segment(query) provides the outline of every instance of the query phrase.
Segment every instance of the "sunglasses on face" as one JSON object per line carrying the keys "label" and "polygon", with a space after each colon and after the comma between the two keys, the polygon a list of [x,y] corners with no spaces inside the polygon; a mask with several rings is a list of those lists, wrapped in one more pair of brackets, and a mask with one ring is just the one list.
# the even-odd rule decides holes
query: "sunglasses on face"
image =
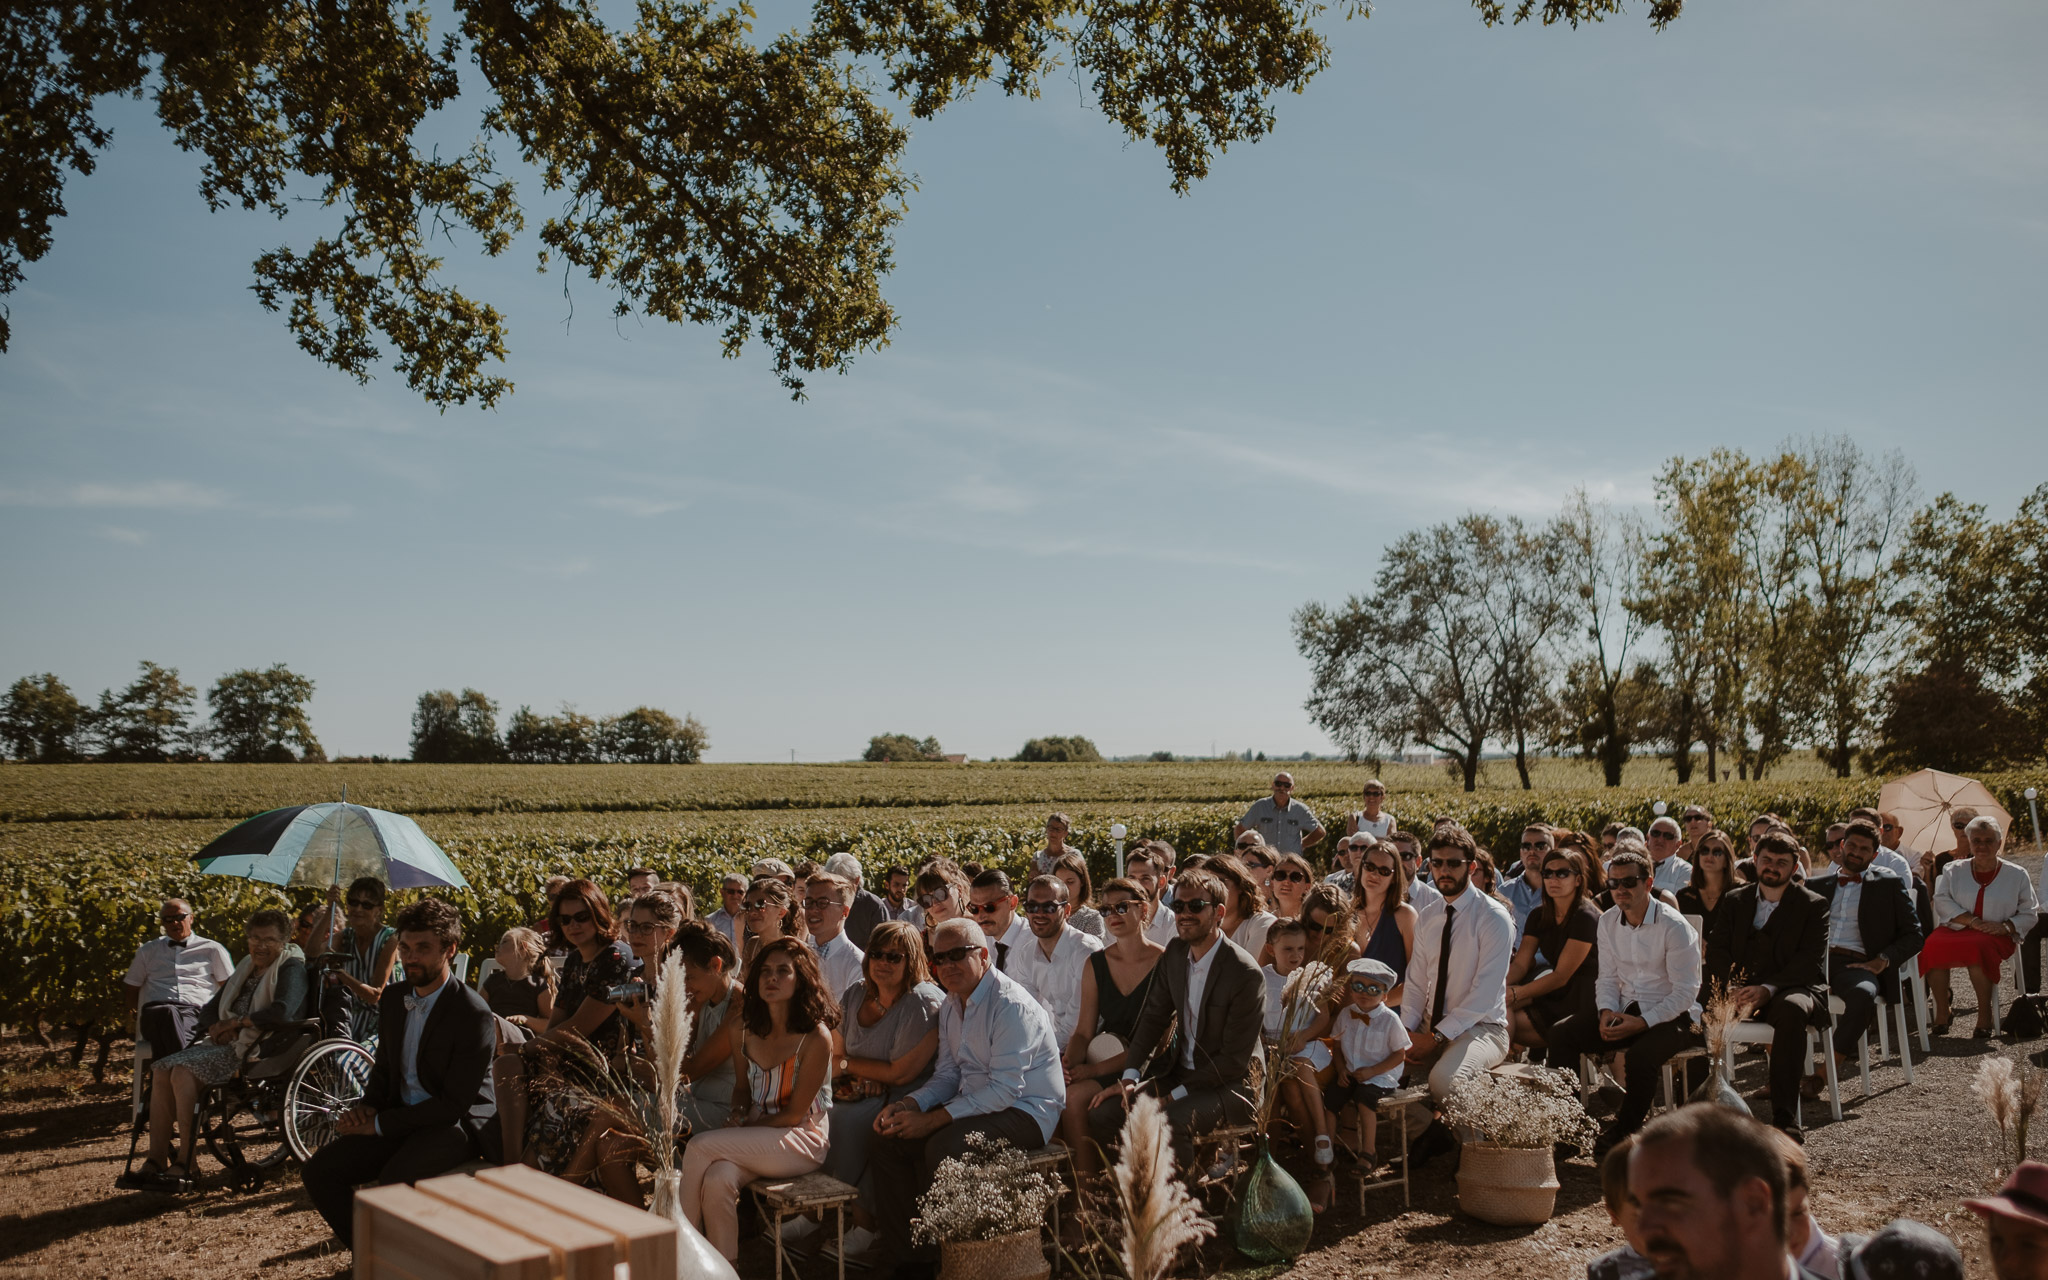
{"label": "sunglasses on face", "polygon": [[1250,839],[1246,839],[1238,842],[1234,847],[1240,851],[1252,849],[1258,847],[1258,841]]}
{"label": "sunglasses on face", "polygon": [[1167,904],[1170,911],[1175,915],[1190,914],[1198,914],[1218,905],[1212,900],[1201,898],[1184,899],[1176,897]]}
{"label": "sunglasses on face", "polygon": [[1552,847],[1546,842],[1524,842],[1519,845],[1519,849],[1524,852],[1533,851],[1543,851]]}
{"label": "sunglasses on face", "polygon": [[1379,984],[1361,980],[1353,980],[1348,983],[1348,988],[1352,993],[1371,995],[1384,995],[1386,988]]}
{"label": "sunglasses on face", "polygon": [[1466,860],[1462,858],[1451,859],[1431,858],[1430,864],[1433,868],[1446,870],[1455,869],[1467,865]]}
{"label": "sunglasses on face", "polygon": [[1368,861],[1361,868],[1365,874],[1383,877],[1391,877],[1396,873],[1394,868],[1384,864]]}
{"label": "sunglasses on face", "polygon": [[190,913],[165,913],[160,915],[160,920],[165,923],[175,923],[190,918]]}
{"label": "sunglasses on face", "polygon": [[1576,877],[1577,872],[1569,867],[1551,867],[1543,869],[1542,878],[1547,879],[1571,879]]}
{"label": "sunglasses on face", "polygon": [[1022,904],[1022,911],[1028,915],[1051,914],[1057,913],[1063,910],[1063,904],[1056,901],[1033,900]]}
{"label": "sunglasses on face", "polygon": [[349,909],[356,910],[375,910],[382,904],[371,899],[349,899],[346,904]]}
{"label": "sunglasses on face", "polygon": [[591,923],[593,919],[592,915],[587,911],[572,914],[567,912],[559,913],[558,918],[559,922],[565,926]]}
{"label": "sunglasses on face", "polygon": [[869,959],[873,962],[894,965],[901,965],[908,959],[903,951],[877,951],[869,953]]}
{"label": "sunglasses on face", "polygon": [[1313,934],[1321,934],[1325,932],[1327,928],[1326,924],[1310,920],[1304,920],[1303,927],[1306,932]]}
{"label": "sunglasses on face", "polygon": [[746,913],[752,913],[766,909],[768,904],[764,901],[752,901],[744,904],[742,909]]}
{"label": "sunglasses on face", "polygon": [[1622,890],[1630,890],[1639,887],[1644,883],[1644,879],[1640,876],[1626,878],[1614,877],[1609,879],[1607,883],[1611,889]]}
{"label": "sunglasses on face", "polygon": [[1654,830],[1649,833],[1649,838],[1653,840],[1676,840],[1678,837],[1676,833],[1662,830]]}
{"label": "sunglasses on face", "polygon": [[955,965],[962,963],[972,954],[984,949],[973,946],[960,946],[943,951],[934,952],[930,958],[935,966]]}
{"label": "sunglasses on face", "polygon": [[1109,902],[1104,903],[1099,909],[1100,913],[1106,916],[1124,916],[1137,908],[1139,904],[1126,900],[1125,901]]}
{"label": "sunglasses on face", "polygon": [[1298,870],[1276,871],[1271,878],[1275,884],[1287,883],[1298,883],[1305,884],[1309,882],[1310,877]]}
{"label": "sunglasses on face", "polygon": [[1382,798],[1387,794],[1382,790],[1367,790],[1362,792],[1363,796],[1370,798],[1377,797]]}
{"label": "sunglasses on face", "polygon": [[1255,872],[1268,870],[1271,865],[1262,859],[1254,858],[1248,858],[1244,860],[1244,864],[1249,871]]}
{"label": "sunglasses on face", "polygon": [[924,893],[917,896],[916,901],[920,907],[929,908],[948,899],[950,891],[942,889],[937,891]]}
{"label": "sunglasses on face", "polygon": [[1003,903],[999,902],[976,904],[970,903],[966,909],[969,914],[975,916],[987,916],[995,914],[1002,909]]}

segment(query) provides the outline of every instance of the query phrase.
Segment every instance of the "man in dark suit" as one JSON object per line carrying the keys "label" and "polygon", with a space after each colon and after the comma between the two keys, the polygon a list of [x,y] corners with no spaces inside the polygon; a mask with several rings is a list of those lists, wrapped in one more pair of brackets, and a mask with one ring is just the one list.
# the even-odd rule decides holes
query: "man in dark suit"
{"label": "man in dark suit", "polygon": [[[1890,870],[1872,865],[1879,847],[1880,831],[1864,819],[1849,822],[1838,853],[1837,873],[1807,882],[1827,903],[1829,912],[1827,979],[1829,987],[1846,1005],[1834,1031],[1834,1048],[1838,1061],[1849,1062],[1861,1037],[1872,1025],[1881,991],[1896,998],[1899,983],[1896,969],[1918,952],[1925,938],[1907,885]],[[1811,1092],[1816,1078],[1808,1078],[1807,1087]]]}
{"label": "man in dark suit", "polygon": [[451,905],[430,897],[408,907],[397,920],[399,958],[405,981],[387,985],[379,1003],[379,1044],[361,1103],[337,1120],[338,1137],[317,1152],[304,1168],[303,1181],[315,1206],[344,1246],[352,1246],[354,1188],[367,1181],[385,1185],[441,1175],[479,1156],[496,1163],[500,1149],[490,1068],[496,1044],[496,1021],[484,999],[450,974],[450,965],[461,938],[459,915]]}
{"label": "man in dark suit", "polygon": [[1770,1073],[1772,1124],[1796,1139],[1801,1137],[1797,1108],[1807,1026],[1816,1023],[1816,1011],[1825,1012],[1825,953],[1827,942],[1827,905],[1820,895],[1793,880],[1800,864],[1797,846],[1789,836],[1773,831],[1759,840],[1754,857],[1758,880],[1727,891],[1717,908],[1717,920],[1710,931],[1705,970],[1710,989],[1717,983],[1754,1017],[1774,1028]]}
{"label": "man in dark suit", "polygon": [[[1225,892],[1221,879],[1199,868],[1177,876],[1167,908],[1173,912],[1177,932],[1159,961],[1131,1037],[1120,1089],[1103,1091],[1092,1101],[1089,1121],[1092,1137],[1106,1147],[1114,1140],[1141,1081],[1159,1095],[1173,1132],[1176,1155],[1184,1169],[1192,1158],[1192,1137],[1220,1126],[1247,1122],[1254,1108],[1248,1084],[1250,1062],[1262,1029],[1266,983],[1257,961],[1219,931]],[[1170,1025],[1174,1030],[1169,1044],[1160,1050]]]}

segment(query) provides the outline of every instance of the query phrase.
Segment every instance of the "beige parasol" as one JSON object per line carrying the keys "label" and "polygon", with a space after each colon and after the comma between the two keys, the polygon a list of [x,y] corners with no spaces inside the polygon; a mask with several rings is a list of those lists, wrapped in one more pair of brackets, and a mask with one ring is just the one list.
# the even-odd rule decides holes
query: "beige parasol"
{"label": "beige parasol", "polygon": [[1978,815],[1996,817],[2002,830],[2010,834],[2012,817],[1985,786],[1975,780],[1931,769],[1924,769],[1884,783],[1878,808],[1895,816],[1903,831],[1902,844],[1919,852],[1959,852],[1968,855],[1960,834],[1951,827],[1951,811],[1962,808],[1974,809]]}

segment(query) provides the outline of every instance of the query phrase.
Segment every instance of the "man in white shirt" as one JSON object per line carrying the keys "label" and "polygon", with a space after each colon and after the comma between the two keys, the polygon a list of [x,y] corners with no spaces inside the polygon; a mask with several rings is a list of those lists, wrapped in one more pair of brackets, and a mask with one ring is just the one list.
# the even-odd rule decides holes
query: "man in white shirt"
{"label": "man in white shirt", "polygon": [[735,955],[740,954],[742,941],[744,937],[743,902],[746,890],[750,882],[747,877],[738,873],[728,873],[722,877],[720,887],[722,906],[706,918],[706,924],[726,936],[733,946]]}
{"label": "man in white shirt", "polygon": [[818,961],[821,978],[829,995],[837,1003],[851,985],[862,978],[864,954],[843,931],[855,888],[851,882],[837,875],[821,872],[810,877],[805,892],[803,907],[811,947]]}
{"label": "man in white shirt", "polygon": [[1701,1042],[1692,1027],[1700,1012],[1697,1000],[1702,978],[1702,959],[1698,935],[1680,913],[1656,898],[1651,888],[1651,862],[1645,855],[1629,850],[1616,855],[1607,878],[1615,904],[1600,916],[1594,1014],[1577,1013],[1555,1024],[1550,1039],[1553,1067],[1574,1068],[1580,1054],[1625,1053],[1626,1098],[1596,1143],[1596,1160],[1642,1126],[1652,1107],[1663,1064],[1682,1049]]}
{"label": "man in white shirt", "polygon": [[[1410,962],[1404,980],[1402,1018],[1413,1042],[1405,1057],[1413,1070],[1427,1070],[1431,1098],[1439,1107],[1461,1077],[1489,1070],[1504,1060],[1510,1048],[1505,978],[1516,947],[1510,910],[1471,885],[1470,877],[1478,849],[1471,835],[1459,826],[1448,824],[1437,828],[1429,839],[1429,863],[1439,898],[1419,910]],[[1421,1161],[1450,1148],[1451,1136],[1439,1122],[1417,1140],[1415,1158]]]}
{"label": "man in white shirt", "polygon": [[1528,917],[1544,900],[1542,866],[1547,855],[1554,847],[1554,838],[1548,825],[1536,824],[1523,829],[1519,843],[1520,874],[1502,881],[1498,890],[1513,909],[1515,928],[1519,937]]}
{"label": "man in white shirt", "polygon": [[1176,936],[1173,914],[1166,908],[1165,897],[1172,880],[1165,872],[1164,859],[1148,843],[1142,845],[1126,859],[1126,876],[1142,888],[1153,913],[1144,931],[1148,939],[1164,946]]}
{"label": "man in white shirt", "polygon": [[997,968],[1007,973],[1012,971],[1012,954],[1029,943],[1031,933],[1016,910],[1018,900],[1007,875],[999,869],[988,869],[977,875],[970,884],[967,914],[992,942],[995,954],[991,957]]}
{"label": "man in white shirt", "polygon": [[1646,846],[1654,865],[1653,889],[1673,895],[1690,885],[1693,867],[1679,852],[1681,834],[1678,822],[1667,815],[1658,817],[1652,822],[1645,838]]}
{"label": "man in white shirt", "polygon": [[221,944],[195,934],[192,906],[180,898],[163,902],[158,917],[163,934],[139,947],[123,980],[129,1008],[138,1010],[138,1035],[151,1046],[153,1057],[160,1059],[189,1046],[195,1038],[198,1012],[235,969],[228,952]]}
{"label": "man in white shirt", "polygon": [[1102,941],[1067,924],[1067,885],[1054,875],[1041,875],[1030,881],[1021,910],[1032,937],[1011,958],[1009,972],[1031,992],[1051,1018],[1057,1042],[1064,1049],[1072,1038],[1079,1013],[1081,978],[1089,956],[1103,947]]}
{"label": "man in white shirt", "polygon": [[1238,821],[1233,832],[1233,841],[1247,831],[1257,831],[1268,846],[1279,852],[1303,854],[1324,839],[1325,831],[1308,806],[1293,797],[1294,781],[1291,775],[1284,771],[1275,775],[1272,784],[1272,794],[1253,803]]}
{"label": "man in white shirt", "polygon": [[853,891],[843,932],[863,952],[874,927],[890,918],[887,906],[880,897],[865,888],[863,867],[858,858],[849,852],[841,851],[833,854],[825,861],[824,870],[849,882]]}
{"label": "man in white shirt", "polygon": [[1443,896],[1432,882],[1432,877],[1424,873],[1422,848],[1418,838],[1411,832],[1397,830],[1391,838],[1399,851],[1401,864],[1407,877],[1406,900],[1419,913],[1430,903],[1441,901]]}

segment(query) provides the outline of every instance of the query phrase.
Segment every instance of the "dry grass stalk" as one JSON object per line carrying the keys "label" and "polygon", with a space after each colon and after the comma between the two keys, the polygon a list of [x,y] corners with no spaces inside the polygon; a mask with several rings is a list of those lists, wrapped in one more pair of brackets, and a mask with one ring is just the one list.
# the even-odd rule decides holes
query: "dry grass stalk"
{"label": "dry grass stalk", "polygon": [[1734,997],[1732,987],[1717,980],[1709,985],[1707,999],[1703,1002],[1701,1022],[1708,1049],[1710,1063],[1723,1061],[1728,1032],[1743,1016],[1742,1006]]}
{"label": "dry grass stalk", "polygon": [[652,1146],[656,1166],[664,1172],[674,1168],[677,1098],[693,1022],[688,1006],[688,994],[685,986],[681,953],[673,952],[664,960],[651,1014],[654,1086],[661,1133],[653,1135]]}
{"label": "dry grass stalk", "polygon": [[2015,1164],[2028,1160],[2029,1133],[2032,1118],[2040,1103],[2044,1085],[2048,1083],[2048,1072],[2023,1062],[2018,1069],[2018,1092],[2015,1114],[2016,1143]]}
{"label": "dry grass stalk", "polygon": [[1214,1225],[1200,1217],[1199,1206],[1176,1175],[1170,1133],[1163,1107],[1152,1094],[1139,1095],[1123,1127],[1121,1155],[1113,1174],[1122,1225],[1120,1254],[1128,1280],[1159,1280],[1170,1273],[1181,1250],[1214,1235]]}
{"label": "dry grass stalk", "polygon": [[2010,1060],[2001,1056],[1988,1058],[1981,1062],[1971,1086],[1973,1095],[1985,1109],[1999,1131],[2001,1155],[2005,1154],[2008,1140],[2019,1109],[2021,1089]]}
{"label": "dry grass stalk", "polygon": [[[1337,978],[1348,961],[1352,932],[1353,912],[1330,912],[1321,948],[1289,977],[1282,991],[1283,1016],[1281,1022],[1284,1036],[1313,1020],[1313,1014],[1337,989]],[[1268,1060],[1258,1076],[1253,1102],[1254,1122],[1260,1133],[1270,1133],[1270,1123],[1278,1109],[1282,1085],[1290,1073],[1284,1044],[1268,1047]]]}

